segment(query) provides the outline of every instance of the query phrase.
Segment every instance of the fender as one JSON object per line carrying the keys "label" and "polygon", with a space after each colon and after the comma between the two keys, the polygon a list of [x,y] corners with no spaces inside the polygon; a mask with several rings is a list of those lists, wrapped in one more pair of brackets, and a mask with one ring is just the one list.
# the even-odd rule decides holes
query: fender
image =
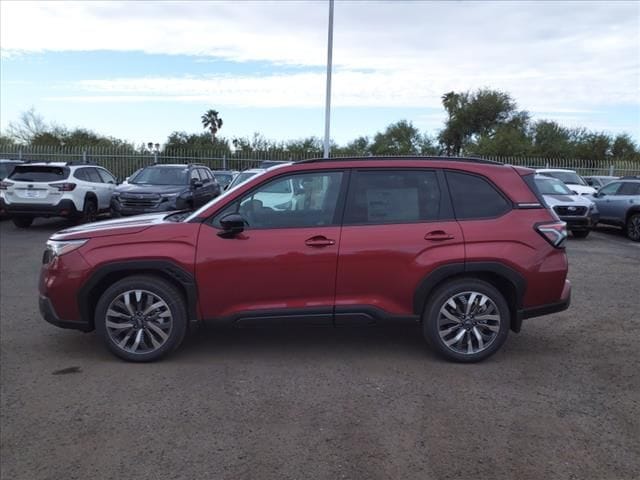
{"label": "fender", "polygon": [[200,320],[197,310],[197,287],[193,275],[177,264],[169,260],[144,260],[118,261],[102,265],[95,270],[79,291],[77,298],[81,317],[93,325],[92,307],[97,300],[94,290],[105,280],[111,276],[127,272],[133,274],[155,273],[182,287],[186,295],[188,319],[193,322]]}
{"label": "fender", "polygon": [[516,332],[520,330],[521,323],[521,319],[518,313],[522,308],[524,295],[526,291],[526,281],[522,275],[511,267],[499,262],[467,262],[463,263],[453,263],[444,265],[437,268],[428,274],[418,285],[414,293],[413,300],[413,312],[417,315],[422,315],[429,295],[437,285],[448,278],[466,273],[488,273],[496,275],[509,282],[515,291],[515,305],[513,305],[511,328]]}

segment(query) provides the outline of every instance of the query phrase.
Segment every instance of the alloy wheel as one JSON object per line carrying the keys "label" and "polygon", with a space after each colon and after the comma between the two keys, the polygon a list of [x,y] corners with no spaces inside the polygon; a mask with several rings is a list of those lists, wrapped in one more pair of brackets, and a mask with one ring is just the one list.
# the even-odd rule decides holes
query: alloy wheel
{"label": "alloy wheel", "polygon": [[469,355],[478,353],[488,348],[495,340],[500,332],[501,318],[498,308],[492,299],[486,295],[475,291],[467,291],[451,296],[442,306],[439,311],[437,326],[440,338],[446,347],[456,353]]}
{"label": "alloy wheel", "polygon": [[635,241],[640,241],[640,215],[633,215],[628,222],[627,229],[627,233],[629,238]]}
{"label": "alloy wheel", "polygon": [[173,325],[173,317],[168,305],[164,300],[157,295],[147,290],[136,289],[126,291],[118,295],[109,305],[106,312],[105,324],[109,338],[117,347],[126,352],[134,354],[145,354],[153,352],[161,348],[169,338]]}

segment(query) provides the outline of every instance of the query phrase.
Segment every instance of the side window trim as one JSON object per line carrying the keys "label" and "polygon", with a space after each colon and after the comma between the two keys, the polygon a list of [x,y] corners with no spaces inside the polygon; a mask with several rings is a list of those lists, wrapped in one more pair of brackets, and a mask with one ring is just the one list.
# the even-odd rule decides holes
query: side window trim
{"label": "side window trim", "polygon": [[[342,215],[340,224],[343,226],[364,226],[397,225],[410,224],[431,223],[451,220],[455,220],[451,203],[442,170],[438,168],[412,167],[391,167],[380,168],[350,168],[349,185],[345,195]],[[348,194],[354,180],[358,173],[375,172],[381,171],[404,172],[431,172],[435,174],[439,190],[439,211],[438,218],[432,219],[422,219],[415,221],[397,221],[368,223],[353,223],[344,221],[347,206]]]}

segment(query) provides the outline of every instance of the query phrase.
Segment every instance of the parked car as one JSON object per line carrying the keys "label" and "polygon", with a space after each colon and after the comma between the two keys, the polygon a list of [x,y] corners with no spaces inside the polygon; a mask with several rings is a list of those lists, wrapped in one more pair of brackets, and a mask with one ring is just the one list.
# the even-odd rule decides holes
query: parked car
{"label": "parked car", "polygon": [[556,178],[564,183],[574,192],[579,195],[591,195],[596,192],[595,188],[587,185],[586,181],[573,170],[559,169],[537,169],[537,173],[546,176]]}
{"label": "parked car", "polygon": [[594,195],[590,197],[598,207],[600,214],[600,223],[617,226],[624,228],[627,236],[634,241],[640,241],[640,179],[635,179],[631,178],[612,182],[604,186]]}
{"label": "parked car", "polygon": [[0,210],[4,210],[18,228],[28,228],[36,217],[63,217],[85,222],[93,222],[99,213],[109,213],[111,195],[116,185],[116,178],[107,170],[99,166],[58,162],[41,162],[39,163],[24,163],[16,166],[8,178],[0,183]]}
{"label": "parked car", "polygon": [[[184,213],[148,215],[67,229],[53,235],[47,243],[40,278],[40,309],[45,320],[57,326],[96,332],[115,355],[130,361],[156,360],[179,346],[189,325],[206,319],[224,324],[265,325],[273,321],[320,325],[412,324],[420,327],[434,350],[451,361],[470,362],[487,358],[502,346],[510,329],[518,333],[524,319],[566,310],[570,303],[571,284],[567,279],[566,226],[545,204],[536,187],[533,170],[479,160],[455,159],[368,158],[306,161],[273,168],[227,192],[185,217]],[[265,207],[256,197],[291,183],[302,186],[295,201],[280,210]]]}
{"label": "parked car", "polygon": [[20,160],[4,159],[0,159],[0,180],[4,180],[6,178],[12,173],[15,166],[24,163]]}
{"label": "parked car", "polygon": [[557,179],[540,175],[536,175],[535,182],[539,192],[543,197],[547,205],[552,208],[562,221],[567,222],[567,227],[576,238],[586,238],[589,233],[598,222],[599,218],[599,213],[595,203],[588,198],[584,196],[577,195],[568,188],[564,183]]}
{"label": "parked car", "polygon": [[583,177],[587,184],[597,190],[598,190],[603,186],[611,182],[612,181],[617,180],[621,177],[611,176],[587,176]]}
{"label": "parked car", "polygon": [[112,200],[112,209],[117,216],[125,216],[177,210],[190,210],[201,206],[220,194],[221,188],[209,168],[205,166],[196,164],[159,164],[144,168],[129,178],[127,183],[118,186],[113,193]]}
{"label": "parked car", "polygon": [[264,173],[266,169],[257,168],[255,169],[250,169],[239,172],[229,185],[225,189],[231,189],[238,185],[259,174]]}
{"label": "parked car", "polygon": [[228,170],[214,170],[212,172],[218,183],[223,190],[227,188],[228,186],[239,173],[238,171]]}

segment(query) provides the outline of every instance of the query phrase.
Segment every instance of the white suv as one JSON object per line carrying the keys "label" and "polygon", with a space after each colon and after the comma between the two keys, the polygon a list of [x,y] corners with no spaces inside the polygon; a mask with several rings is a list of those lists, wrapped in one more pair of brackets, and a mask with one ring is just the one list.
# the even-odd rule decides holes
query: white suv
{"label": "white suv", "polygon": [[28,228],[36,217],[64,217],[87,222],[94,221],[99,213],[110,212],[111,196],[117,182],[115,177],[105,169],[94,165],[51,162],[45,163],[26,163],[16,166],[13,172],[0,185],[0,210],[10,216],[17,227]]}
{"label": "white suv", "polygon": [[576,171],[565,169],[537,169],[536,173],[549,177],[555,178],[566,184],[571,191],[578,195],[592,195],[596,193],[596,189],[588,185],[584,179],[578,175]]}

